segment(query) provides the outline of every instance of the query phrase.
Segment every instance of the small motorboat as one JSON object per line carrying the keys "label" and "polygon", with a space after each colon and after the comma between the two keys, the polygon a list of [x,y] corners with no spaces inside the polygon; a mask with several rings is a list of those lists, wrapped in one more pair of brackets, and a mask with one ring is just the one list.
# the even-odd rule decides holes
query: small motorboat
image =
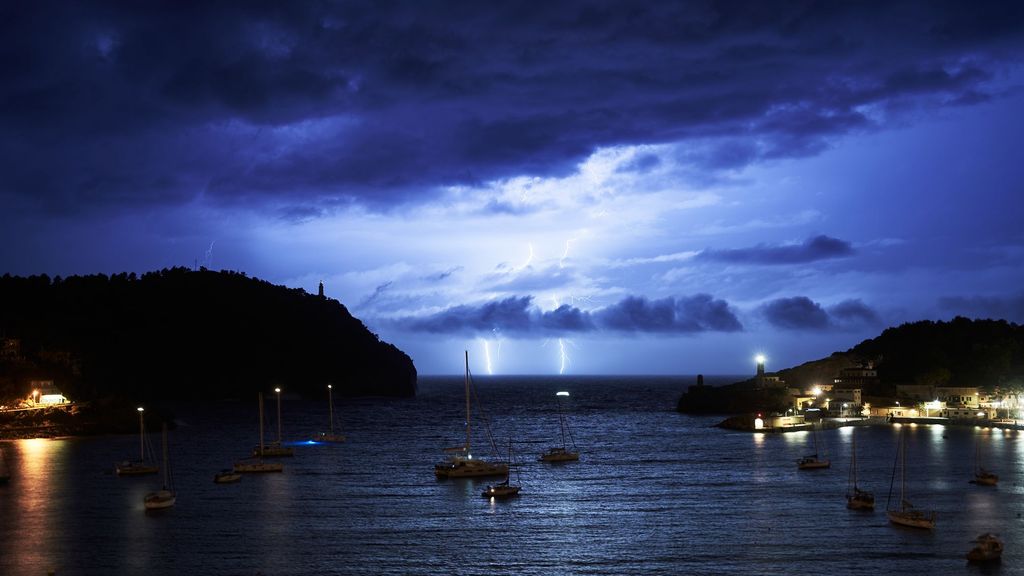
{"label": "small motorboat", "polygon": [[1002,557],[1002,542],[996,534],[985,533],[971,541],[976,545],[967,553],[967,558],[968,562],[998,562]]}
{"label": "small motorboat", "polygon": [[996,486],[998,483],[999,477],[998,475],[983,468],[979,467],[975,473],[974,479],[971,482],[978,485],[989,486]]}
{"label": "small motorboat", "polygon": [[502,498],[506,498],[518,495],[522,486],[515,485],[511,485],[507,480],[501,483],[493,485],[488,485],[486,489],[482,492],[482,496],[486,498],[493,498],[497,499]]}
{"label": "small motorboat", "polygon": [[995,535],[991,533],[986,533],[979,536],[972,542],[976,545],[966,555],[968,562],[996,562],[1000,560],[1003,549],[1003,542]]}

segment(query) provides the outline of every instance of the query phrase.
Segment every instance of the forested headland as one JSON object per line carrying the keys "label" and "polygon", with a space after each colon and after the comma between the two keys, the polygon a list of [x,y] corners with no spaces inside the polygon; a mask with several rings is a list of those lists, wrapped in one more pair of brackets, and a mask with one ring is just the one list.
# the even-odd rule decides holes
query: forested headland
{"label": "forested headland", "polygon": [[51,380],[68,397],[77,401],[120,399],[132,402],[238,398],[280,386],[290,393],[322,398],[329,382],[337,395],[413,396],[416,391],[417,373],[410,356],[374,335],[338,301],[248,277],[244,273],[174,268],[137,275],[133,273],[61,277],[0,277],[0,337],[6,345],[0,358],[0,401],[26,397],[30,380]]}
{"label": "forested headland", "polygon": [[[843,369],[869,364],[877,371],[878,381],[863,392],[865,396],[895,398],[897,384],[976,387],[991,392],[997,387],[1003,391],[1024,389],[1024,326],[1002,320],[979,320],[957,317],[949,321],[920,321],[889,328],[875,338],[866,340],[843,352],[835,352],[828,357],[774,372],[790,388],[806,389],[816,383],[830,383]],[[684,412],[736,413],[762,411],[784,411],[792,403],[786,388],[757,387],[755,379],[720,387],[692,387],[679,399],[678,410]]]}

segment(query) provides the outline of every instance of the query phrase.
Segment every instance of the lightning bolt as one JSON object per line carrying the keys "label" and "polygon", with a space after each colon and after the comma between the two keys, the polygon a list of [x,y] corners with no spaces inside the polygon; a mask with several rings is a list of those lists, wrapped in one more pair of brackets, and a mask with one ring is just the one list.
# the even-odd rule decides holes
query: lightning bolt
{"label": "lightning bolt", "polygon": [[520,267],[525,269],[527,267],[531,264],[534,257],[534,248],[532,243],[529,243],[528,246],[529,250],[529,254],[527,259],[525,263]]}
{"label": "lightning bolt", "polygon": [[564,339],[560,338],[558,340],[560,351],[560,357],[561,361],[559,374],[561,375],[565,373],[566,366],[569,360],[566,350]]}
{"label": "lightning bolt", "polygon": [[566,241],[564,250],[562,256],[559,261],[559,269],[564,268],[564,263],[568,258],[571,245],[573,242],[577,241],[577,238],[571,238]]}
{"label": "lightning bolt", "polygon": [[486,365],[486,370],[489,375],[493,375],[493,370],[490,353],[488,341],[481,338],[481,340],[483,347]]}
{"label": "lightning bolt", "polygon": [[500,362],[500,354],[502,342],[500,338],[500,334],[497,328],[493,328],[492,331],[497,347],[495,354],[495,363]]}
{"label": "lightning bolt", "polygon": [[205,253],[204,258],[206,267],[212,269],[212,264],[213,252],[215,240],[210,243],[209,247]]}

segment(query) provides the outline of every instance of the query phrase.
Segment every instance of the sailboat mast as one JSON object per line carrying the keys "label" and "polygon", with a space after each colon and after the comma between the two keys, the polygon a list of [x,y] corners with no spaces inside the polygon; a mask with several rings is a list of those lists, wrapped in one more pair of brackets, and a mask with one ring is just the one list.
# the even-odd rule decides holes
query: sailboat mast
{"label": "sailboat mast", "polygon": [[470,452],[471,442],[471,418],[470,387],[468,359],[468,349],[465,353],[465,378],[464,382],[465,392],[466,416],[466,439],[465,450],[468,456]]}
{"label": "sailboat mast", "polygon": [[901,464],[901,481],[900,504],[900,508],[902,511],[905,507],[905,482],[906,460],[905,435],[901,429],[900,440]]}
{"label": "sailboat mast", "polygon": [[262,391],[258,393],[259,417],[259,456],[262,458],[264,450],[263,439],[264,411]]}
{"label": "sailboat mast", "polygon": [[139,414],[140,430],[140,463],[145,461],[144,434],[144,408],[138,407],[137,409]]}
{"label": "sailboat mast", "polygon": [[560,429],[563,449],[566,448],[565,433],[565,421],[563,413],[560,406],[560,402],[556,395],[556,405],[559,413]]}
{"label": "sailboat mast", "polygon": [[164,484],[165,491],[169,485],[168,451],[167,425],[165,421],[162,428],[163,460]]}
{"label": "sailboat mast", "polygon": [[280,444],[281,442],[281,398],[280,394],[281,390],[278,386],[275,391],[277,398],[277,443]]}
{"label": "sailboat mast", "polygon": [[332,389],[332,385],[328,383],[329,401],[329,406],[330,428],[330,432],[333,437],[334,432],[333,421],[333,406]]}

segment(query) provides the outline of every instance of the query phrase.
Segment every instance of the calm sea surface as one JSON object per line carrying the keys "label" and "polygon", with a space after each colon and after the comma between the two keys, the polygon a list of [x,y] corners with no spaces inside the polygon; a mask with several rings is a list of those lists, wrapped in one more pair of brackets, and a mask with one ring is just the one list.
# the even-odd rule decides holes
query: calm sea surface
{"label": "calm sea surface", "polygon": [[[766,436],[711,428],[721,418],[683,416],[672,411],[679,393],[694,378],[476,378],[476,389],[503,458],[511,435],[521,465],[522,496],[492,503],[479,494],[489,480],[435,480],[432,470],[444,447],[462,443],[462,378],[423,378],[417,399],[337,401],[336,415],[349,441],[336,445],[309,444],[303,439],[327,426],[327,404],[285,397],[282,402],[283,436],[296,449],[283,474],[247,475],[237,484],[213,485],[212,474],[246,453],[257,440],[256,400],[177,408],[178,428],[170,433],[170,452],[178,505],[159,514],[143,511],[143,494],[160,487],[160,477],[122,478],[113,475],[113,462],[137,452],[137,436],[2,442],[13,479],[0,489],[0,575],[87,574],[208,575],[365,574],[791,574],[811,571],[830,574],[1021,573],[1024,569],[1024,453],[1021,433],[941,426],[908,426],[909,498],[919,507],[938,511],[935,532],[893,527],[884,518],[899,428],[881,426],[856,429],[861,484],[876,493],[877,512],[860,514],[844,508],[853,427],[826,431],[819,436],[834,464],[828,471],[798,471],[794,461],[811,450],[808,432]],[[555,465],[536,462],[538,453],[560,442],[555,391],[571,391],[563,404],[582,456],[579,462]],[[1001,534],[1008,546],[1001,567],[982,569],[965,564],[970,539],[987,530]],[[987,465],[1002,476],[997,489],[969,485],[977,440]],[[277,434],[274,397],[267,399],[267,438]],[[474,438],[485,440],[482,426],[476,425]],[[476,453],[490,452],[483,443],[474,443]]]}

